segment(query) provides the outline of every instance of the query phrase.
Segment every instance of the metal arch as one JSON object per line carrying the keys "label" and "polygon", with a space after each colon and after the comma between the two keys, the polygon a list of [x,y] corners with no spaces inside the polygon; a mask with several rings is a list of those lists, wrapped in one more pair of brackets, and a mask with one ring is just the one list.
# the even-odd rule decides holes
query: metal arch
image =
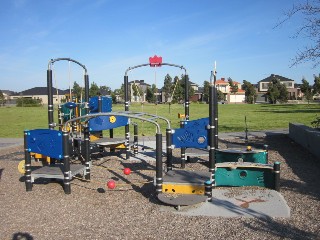
{"label": "metal arch", "polygon": [[[156,115],[141,113],[143,112],[132,112],[126,111],[124,112],[114,112],[102,113],[90,114],[86,115],[71,119],[66,122],[65,121],[64,128],[66,129],[68,124],[72,122],[84,119],[88,120],[96,117],[103,116],[122,116],[135,119],[139,119],[139,120],[148,122],[153,124],[156,125],[157,131],[157,133],[161,133],[160,125],[155,121],[151,120],[152,119],[161,119],[166,121],[168,125],[168,128],[171,128],[169,120],[165,118]],[[140,116],[145,115],[153,117],[153,118],[148,119]]]}
{"label": "metal arch", "polygon": [[51,59],[48,64],[48,69],[51,70],[51,65],[58,61],[68,61],[73,62],[77,64],[83,68],[85,70],[85,74],[87,74],[87,68],[85,67],[86,66],[77,61],[73,59],[69,58],[57,58],[55,59]]}
{"label": "metal arch", "polygon": [[[146,66],[150,66],[150,63],[146,63],[148,64],[135,65],[137,66],[129,67],[125,72],[125,76],[127,76],[129,71],[133,70],[133,69]],[[187,71],[185,67],[181,65],[172,64],[168,63],[163,63],[159,66],[165,65],[168,66],[177,67],[184,70],[185,71],[185,75],[187,75]]]}

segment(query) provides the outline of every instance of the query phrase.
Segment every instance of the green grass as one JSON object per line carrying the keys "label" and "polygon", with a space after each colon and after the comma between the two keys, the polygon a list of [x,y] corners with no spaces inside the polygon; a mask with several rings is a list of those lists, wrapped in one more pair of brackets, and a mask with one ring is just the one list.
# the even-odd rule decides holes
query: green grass
{"label": "green grass", "polygon": [[[245,127],[244,118],[247,117],[247,122],[249,131],[260,130],[267,130],[284,128],[288,128],[289,122],[298,122],[310,126],[315,117],[320,115],[320,105],[318,104],[275,105],[263,104],[250,105],[244,104],[227,104],[223,105],[219,105],[219,132],[239,132],[244,131]],[[4,138],[13,137],[23,137],[23,131],[27,129],[48,128],[48,119],[47,107],[0,107],[0,137]],[[178,113],[184,113],[184,106],[179,104],[172,104],[169,110],[169,105],[163,104],[156,105],[152,104],[144,104],[143,111],[168,118],[171,122],[173,128],[178,128],[179,124]],[[208,104],[202,104],[192,103],[190,106],[190,120],[192,120],[209,116]],[[139,124],[139,135],[143,134],[147,136],[151,136],[155,135],[155,127],[147,122],[142,123],[138,120],[131,120]],[[142,108],[140,104],[134,104],[130,106],[130,111],[136,111],[141,112]],[[115,136],[121,136],[125,133],[123,127],[115,130]],[[113,108],[114,111],[124,110],[124,105],[114,105]],[[164,135],[166,125],[161,123],[161,128]],[[58,112],[55,109],[55,118]]]}

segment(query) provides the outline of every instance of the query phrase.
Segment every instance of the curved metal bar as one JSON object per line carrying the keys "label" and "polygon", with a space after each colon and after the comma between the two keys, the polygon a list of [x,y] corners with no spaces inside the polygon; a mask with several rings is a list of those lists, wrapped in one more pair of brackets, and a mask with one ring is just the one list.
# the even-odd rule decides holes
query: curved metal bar
{"label": "curved metal bar", "polygon": [[117,113],[122,113],[132,115],[130,114],[134,115],[143,116],[143,115],[145,116],[152,117],[152,119],[159,119],[164,120],[167,124],[167,128],[171,129],[171,125],[170,121],[166,118],[161,116],[156,115],[147,113],[145,112],[137,112],[125,111],[121,112],[121,111]]}
{"label": "curved metal bar", "polygon": [[54,62],[61,61],[70,61],[75,63],[82,67],[85,71],[85,74],[87,74],[87,68],[85,67],[86,66],[77,61],[73,59],[69,58],[58,58],[56,59],[51,59],[48,64],[48,69],[50,70],[51,68],[50,67]]}
{"label": "curved metal bar", "polygon": [[[125,76],[127,76],[128,72],[136,68],[147,66],[150,66],[150,63],[146,63],[148,64],[135,65],[137,66],[129,67],[125,72]],[[181,65],[181,66],[179,65],[167,63],[161,63],[160,66],[165,65],[175,67],[177,67],[181,69],[184,69],[185,73],[185,75],[187,75],[187,71],[186,68]]]}
{"label": "curved metal bar", "polygon": [[120,113],[122,112],[109,112],[107,113],[102,113],[90,114],[86,115],[71,119],[66,122],[65,121],[64,128],[66,129],[68,124],[72,122],[84,119],[88,120],[94,118],[101,116],[122,116],[127,117],[131,119],[132,118],[137,119],[151,123],[155,125],[156,125],[157,131],[157,133],[161,133],[160,125],[156,122],[149,119],[138,116],[128,114],[133,112]]}

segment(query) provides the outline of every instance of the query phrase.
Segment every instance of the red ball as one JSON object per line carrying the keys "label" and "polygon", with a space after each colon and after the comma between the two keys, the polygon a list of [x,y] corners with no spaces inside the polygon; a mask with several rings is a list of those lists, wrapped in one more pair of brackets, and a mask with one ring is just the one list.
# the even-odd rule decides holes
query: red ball
{"label": "red ball", "polygon": [[129,168],[124,168],[123,172],[124,172],[125,175],[129,175],[131,173],[131,169]]}
{"label": "red ball", "polygon": [[107,186],[109,189],[113,189],[117,186],[116,185],[115,181],[111,180],[107,182]]}

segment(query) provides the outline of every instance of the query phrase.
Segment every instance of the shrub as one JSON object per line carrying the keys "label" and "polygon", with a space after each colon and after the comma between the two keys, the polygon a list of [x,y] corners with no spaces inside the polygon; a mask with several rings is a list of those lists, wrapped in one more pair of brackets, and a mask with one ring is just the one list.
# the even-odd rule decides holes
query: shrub
{"label": "shrub", "polygon": [[19,107],[40,107],[41,105],[41,101],[40,99],[24,98],[19,98],[18,100],[17,98],[16,106]]}
{"label": "shrub", "polygon": [[318,116],[316,116],[315,120],[311,122],[311,125],[315,128],[320,128],[320,117]]}

